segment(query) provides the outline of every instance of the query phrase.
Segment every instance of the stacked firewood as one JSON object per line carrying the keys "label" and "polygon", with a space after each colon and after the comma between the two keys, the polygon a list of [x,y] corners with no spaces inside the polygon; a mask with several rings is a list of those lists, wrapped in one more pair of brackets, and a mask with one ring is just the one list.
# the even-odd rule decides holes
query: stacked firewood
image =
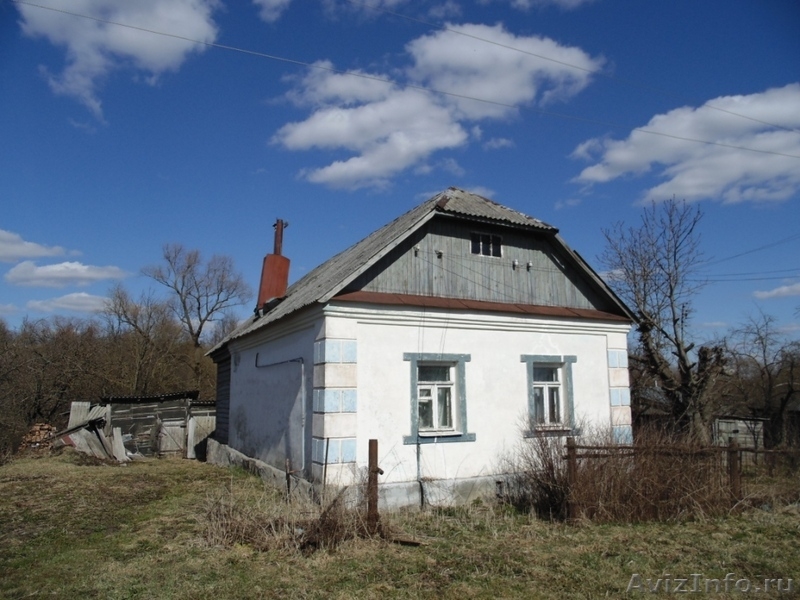
{"label": "stacked firewood", "polygon": [[19,449],[45,449],[51,446],[53,440],[48,439],[57,432],[56,427],[45,423],[38,423],[33,425],[27,434],[23,438]]}

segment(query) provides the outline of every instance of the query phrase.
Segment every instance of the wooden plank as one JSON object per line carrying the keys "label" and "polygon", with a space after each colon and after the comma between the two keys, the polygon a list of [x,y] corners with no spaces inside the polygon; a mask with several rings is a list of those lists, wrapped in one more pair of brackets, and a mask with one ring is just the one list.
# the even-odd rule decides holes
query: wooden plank
{"label": "wooden plank", "polygon": [[[541,235],[534,232],[526,233],[495,226],[444,219],[434,219],[387,254],[368,271],[351,283],[347,289],[386,293],[457,298],[490,302],[531,304],[601,310],[609,303],[601,300],[585,277],[567,266],[570,262]],[[503,257],[476,255],[471,253],[471,236],[473,232],[502,236]]]}
{"label": "wooden plank", "polygon": [[69,419],[67,430],[87,422],[89,419],[89,414],[91,403],[89,402],[76,401],[71,403]]}
{"label": "wooden plank", "polygon": [[118,427],[113,427],[113,436],[111,441],[114,458],[120,462],[127,462],[130,460],[127,455],[123,442],[122,430]]}

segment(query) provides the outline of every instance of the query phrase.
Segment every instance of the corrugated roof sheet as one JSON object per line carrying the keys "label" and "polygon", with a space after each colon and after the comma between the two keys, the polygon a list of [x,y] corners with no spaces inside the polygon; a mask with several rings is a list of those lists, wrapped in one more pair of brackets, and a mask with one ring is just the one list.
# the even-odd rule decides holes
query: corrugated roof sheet
{"label": "corrugated roof sheet", "polygon": [[474,218],[485,219],[551,231],[555,233],[556,229],[540,220],[529,216],[472,193],[455,188],[450,188],[429,201],[439,210],[446,213],[451,213]]}
{"label": "corrugated roof sheet", "polygon": [[160,402],[181,399],[185,399],[196,400],[199,396],[199,390],[187,390],[176,392],[144,396],[117,396],[103,397],[99,400],[104,404],[123,403],[141,403]]}
{"label": "corrugated roof sheet", "polygon": [[417,206],[337,255],[318,266],[288,288],[285,299],[259,318],[254,316],[232,333],[210,352],[225,345],[228,341],[247,335],[296,311],[321,301],[327,301],[351,281],[438,212],[472,219],[493,221],[503,224],[533,228],[555,234],[558,230],[544,222],[467,191],[451,187]]}

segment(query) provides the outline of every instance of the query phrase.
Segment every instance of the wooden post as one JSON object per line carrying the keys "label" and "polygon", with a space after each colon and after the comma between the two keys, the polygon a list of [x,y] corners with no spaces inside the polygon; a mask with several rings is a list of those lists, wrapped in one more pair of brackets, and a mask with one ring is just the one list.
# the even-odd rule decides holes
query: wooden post
{"label": "wooden post", "polygon": [[326,443],[325,446],[325,453],[323,467],[323,495],[327,488],[327,471],[329,454],[330,438],[325,438]]}
{"label": "wooden post", "polygon": [[289,458],[286,458],[285,463],[285,475],[286,479],[287,499],[287,503],[291,503],[291,462]]}
{"label": "wooden post", "polygon": [[573,500],[573,494],[577,480],[577,452],[574,437],[567,437],[567,477],[568,481],[567,498],[567,514],[568,520],[572,521],[578,519],[578,506]]}
{"label": "wooden post", "polygon": [[741,498],[741,475],[740,464],[739,447],[737,441],[732,437],[730,437],[728,447],[728,464],[730,491],[734,502],[738,502]]}
{"label": "wooden post", "polygon": [[369,439],[368,466],[367,505],[367,528],[370,535],[378,534],[379,526],[378,499],[378,475],[383,474],[383,470],[378,467],[378,441],[375,439]]}

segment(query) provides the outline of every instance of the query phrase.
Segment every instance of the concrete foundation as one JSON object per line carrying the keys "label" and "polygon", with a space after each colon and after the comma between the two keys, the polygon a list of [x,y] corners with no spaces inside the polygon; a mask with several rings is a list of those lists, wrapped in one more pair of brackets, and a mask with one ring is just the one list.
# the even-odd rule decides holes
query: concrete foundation
{"label": "concrete foundation", "polygon": [[[445,480],[427,480],[379,484],[379,506],[383,511],[409,507],[448,506],[468,504],[476,500],[492,500],[496,493],[498,480],[502,480],[503,476],[494,477],[490,476]],[[223,467],[237,466],[257,475],[266,483],[281,489],[286,489],[286,476],[285,472],[256,459],[251,458],[209,437],[207,460],[210,464]],[[292,489],[316,498],[322,497],[322,485],[312,483],[303,479],[292,476]],[[346,495],[351,502],[357,502],[361,491],[356,487],[352,487]]]}

